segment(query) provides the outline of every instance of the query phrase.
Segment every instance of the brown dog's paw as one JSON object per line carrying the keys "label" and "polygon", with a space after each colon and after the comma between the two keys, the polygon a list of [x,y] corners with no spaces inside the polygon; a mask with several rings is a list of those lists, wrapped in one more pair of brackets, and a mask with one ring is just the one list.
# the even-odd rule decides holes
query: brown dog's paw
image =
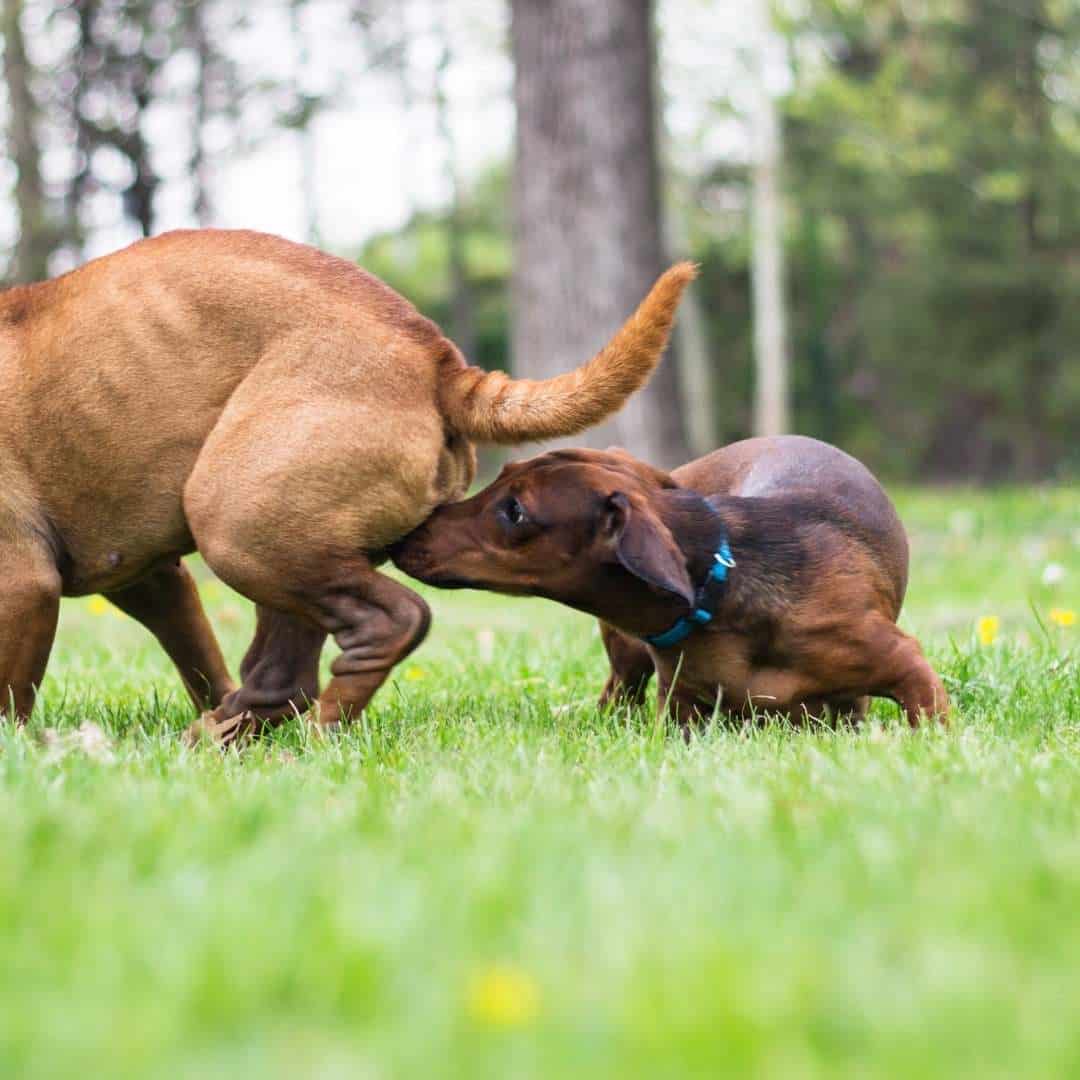
{"label": "brown dog's paw", "polygon": [[182,738],[185,745],[193,747],[206,741],[222,748],[248,741],[260,728],[262,722],[248,710],[231,716],[222,715],[220,709],[204,713],[184,731]]}

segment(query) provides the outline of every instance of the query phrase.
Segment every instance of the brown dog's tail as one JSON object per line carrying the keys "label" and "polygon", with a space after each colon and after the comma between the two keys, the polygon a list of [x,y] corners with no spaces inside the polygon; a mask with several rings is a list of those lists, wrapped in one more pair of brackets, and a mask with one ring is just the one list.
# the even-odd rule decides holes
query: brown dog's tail
{"label": "brown dog's tail", "polygon": [[679,301],[686,286],[696,277],[696,266],[683,261],[666,270],[631,317],[597,355],[578,369],[547,380],[514,379],[504,373],[465,365],[455,347],[453,351],[454,369],[443,371],[440,392],[441,407],[448,423],[458,432],[480,442],[515,443],[573,435],[601,421],[617,410],[651,376],[667,343]]}

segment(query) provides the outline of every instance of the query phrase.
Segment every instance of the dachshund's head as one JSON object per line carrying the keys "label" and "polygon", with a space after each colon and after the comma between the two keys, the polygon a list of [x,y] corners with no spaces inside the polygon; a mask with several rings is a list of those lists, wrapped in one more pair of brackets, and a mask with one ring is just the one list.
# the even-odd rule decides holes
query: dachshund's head
{"label": "dachshund's head", "polygon": [[620,451],[561,450],[506,466],[491,485],[468,500],[443,506],[390,551],[396,565],[419,580],[445,588],[476,588],[511,594],[546,597],[590,613],[632,632],[653,633],[693,607],[695,591],[687,556],[672,530],[689,518],[715,519],[711,509],[700,496],[679,487],[670,476]]}

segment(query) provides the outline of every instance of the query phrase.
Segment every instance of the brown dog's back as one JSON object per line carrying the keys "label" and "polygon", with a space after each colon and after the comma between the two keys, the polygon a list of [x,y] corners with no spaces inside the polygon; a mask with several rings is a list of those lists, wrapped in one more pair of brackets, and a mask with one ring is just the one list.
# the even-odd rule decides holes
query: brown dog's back
{"label": "brown dog's back", "polygon": [[842,520],[851,524],[892,581],[897,592],[897,613],[907,590],[909,551],[906,533],[892,503],[876,478],[861,462],[836,447],[808,437],[791,435],[745,439],[724,447],[675,470],[672,475],[682,485],[706,496],[727,495],[750,498],[807,495],[818,501],[824,499]]}
{"label": "brown dog's back", "polygon": [[[341,462],[330,477],[313,478],[334,491],[321,502],[362,499],[364,469],[377,469],[380,481],[399,474],[400,497],[389,500],[371,537],[364,535],[375,508],[367,504],[349,541],[365,548],[407,531],[441,501],[460,496],[473,474],[471,439],[506,442],[573,434],[609,416],[650,375],[660,358],[681,292],[695,274],[687,263],[668,270],[625,327],[586,366],[554,379],[535,383],[468,366],[441,330],[383,282],[345,260],[272,236],[246,231],[182,230],[137,243],[54,280],[0,294],[0,463],[0,481],[24,503],[36,496],[34,529],[54,535],[64,555],[66,588],[80,592],[120,586],[152,562],[190,550],[193,542],[183,503],[183,490],[207,441],[244,384],[260,382],[259,413],[273,417],[265,446],[274,452],[323,409],[340,428]],[[303,489],[294,514],[303,515],[315,494]]]}

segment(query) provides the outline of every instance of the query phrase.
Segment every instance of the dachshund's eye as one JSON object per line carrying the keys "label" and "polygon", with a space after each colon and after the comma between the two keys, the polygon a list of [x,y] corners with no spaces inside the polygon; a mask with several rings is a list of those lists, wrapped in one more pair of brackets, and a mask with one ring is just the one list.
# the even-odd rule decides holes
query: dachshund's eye
{"label": "dachshund's eye", "polygon": [[513,527],[521,525],[526,519],[526,513],[521,503],[515,497],[510,497],[503,502],[499,508],[499,514],[504,520],[508,524]]}

